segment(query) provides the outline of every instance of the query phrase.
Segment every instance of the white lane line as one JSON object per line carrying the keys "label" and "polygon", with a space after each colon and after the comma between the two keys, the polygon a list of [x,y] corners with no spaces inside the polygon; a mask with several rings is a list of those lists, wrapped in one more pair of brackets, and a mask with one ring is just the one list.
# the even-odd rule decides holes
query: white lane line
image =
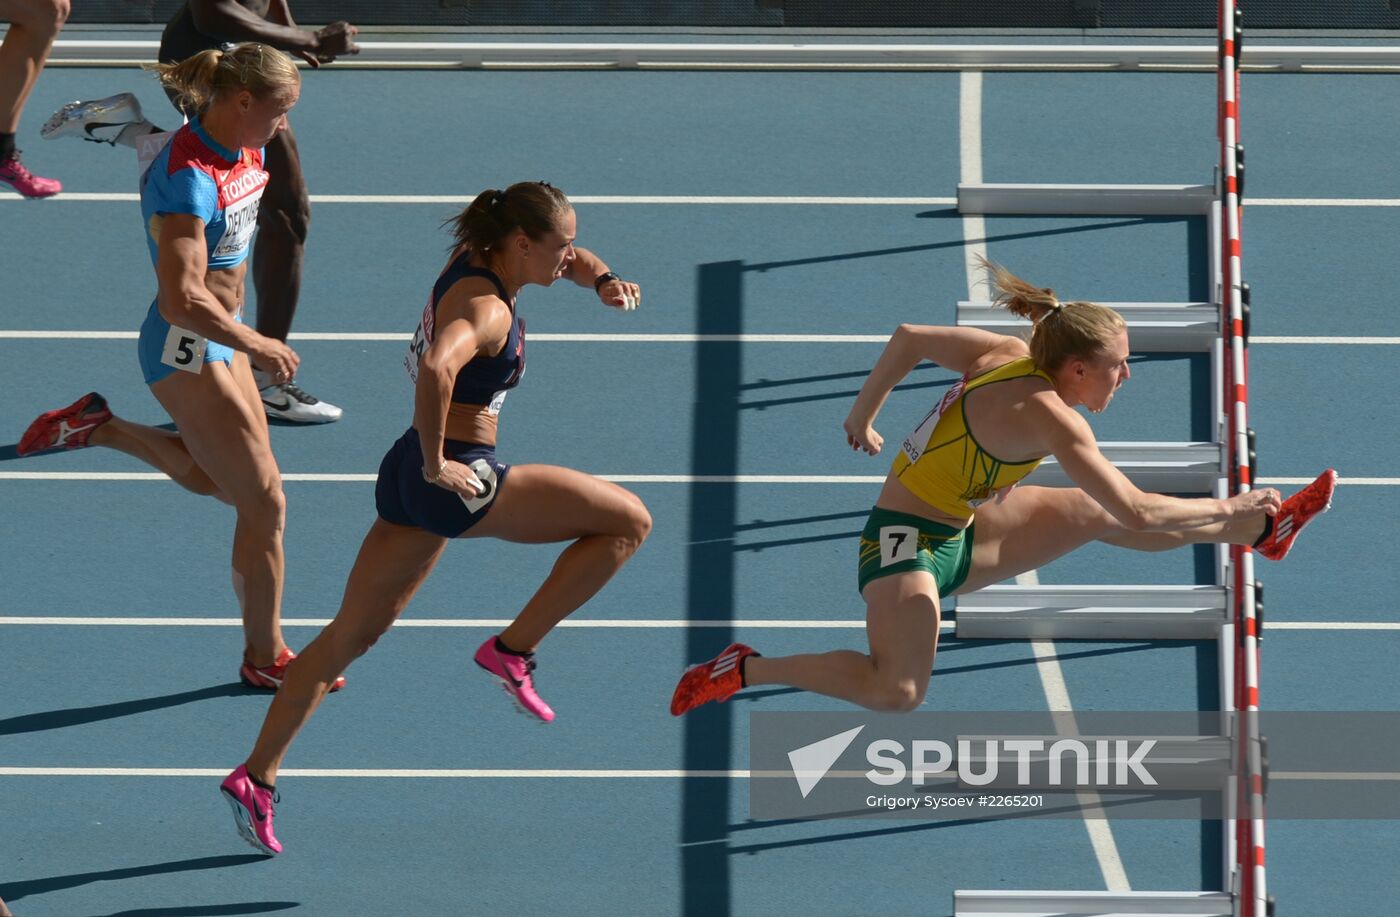
{"label": "white lane line", "polygon": [[1344,198],[1340,199],[1324,198],[1247,198],[1242,202],[1247,206],[1312,207],[1395,207],[1400,206],[1400,199],[1370,198]]}
{"label": "white lane line", "polygon": [[1249,341],[1251,346],[1256,344],[1277,345],[1400,345],[1400,337],[1339,337],[1317,336],[1250,336]]}
{"label": "white lane line", "polygon": [[[570,200],[577,204],[634,205],[702,205],[891,206],[954,206],[957,202],[956,197],[781,195],[571,195]],[[464,195],[342,194],[312,194],[311,203],[330,204],[369,204],[466,205],[472,197]],[[1259,207],[1322,207],[1381,208],[1400,207],[1400,198],[1247,198],[1244,205]],[[139,195],[131,192],[64,192],[48,200],[52,202],[139,202]],[[25,199],[15,192],[0,192],[0,201],[20,201]],[[962,71],[979,77],[976,91],[980,100],[980,71]]]}
{"label": "white lane line", "polygon": [[[710,475],[623,474],[594,474],[600,479],[616,483],[646,484],[829,485],[866,485],[883,483],[885,477],[880,475]],[[0,480],[61,481],[109,481],[150,482],[169,481],[168,477],[158,472],[60,472],[0,471]],[[378,477],[370,473],[284,473],[281,478],[287,483],[373,483]],[[1338,477],[1338,486],[1400,486],[1400,477]],[[1314,477],[1264,477],[1256,483],[1269,486],[1297,486],[1312,483]]]}
{"label": "white lane line", "polygon": [[1272,610],[1264,626],[1266,631],[1271,632],[1282,630],[1315,631],[1400,631],[1400,622],[1341,622],[1319,621],[1277,621]]}
{"label": "white lane line", "polygon": [[[631,629],[694,629],[717,628],[792,629],[863,629],[868,625],[864,619],[833,619],[739,619],[717,620],[651,619],[566,619],[557,626],[564,628]],[[217,627],[242,628],[242,618],[225,617],[126,616],[40,616],[12,615],[0,617],[0,626],[116,626],[139,627]],[[1332,621],[1276,621],[1271,617],[1266,626],[1267,631],[1373,631],[1377,632],[1400,631],[1400,622]],[[450,619],[423,619],[401,619],[394,624],[394,628],[498,628],[510,625],[512,618]],[[331,618],[283,618],[281,624],[287,627],[322,627],[330,623]],[[946,620],[941,623],[942,631],[955,631],[956,621]]]}
{"label": "white lane line", "polygon": [[[982,184],[982,131],[981,127],[983,74],[979,71],[963,71],[960,75],[960,181],[964,184]],[[969,301],[981,301],[987,297],[983,272],[978,259],[987,257],[985,218],[979,214],[964,214],[962,218],[965,264]]]}
{"label": "white lane line", "polygon": [[[1054,715],[1057,733],[1067,735],[1082,735],[1075,718],[1067,686],[1053,642],[1033,639],[1031,646],[1048,708]],[[1129,892],[1131,888],[1109,821],[1105,819],[1092,819],[1085,817],[1084,823],[1107,889],[1111,892]],[[1085,791],[1076,794],[1079,804],[1087,809],[1095,809],[1101,807],[1101,799],[1098,794]],[[1033,570],[1014,577],[1017,585],[1032,587],[1040,585],[1037,572]]]}
{"label": "white lane line", "polygon": [[[289,768],[279,771],[279,776],[294,777],[363,778],[378,779],[416,778],[463,779],[534,778],[556,779],[670,779],[703,778],[747,779],[751,775],[749,770],[666,770],[500,769],[307,769]],[[227,775],[227,768],[41,767],[0,767],[0,777],[222,777]]]}
{"label": "white lane line", "polygon": [[[697,343],[701,342],[809,344],[818,343],[886,343],[889,334],[779,334],[757,333],[744,334],[644,333],[532,333],[529,337],[530,343]],[[0,339],[31,340],[136,340],[139,333],[134,331],[29,330],[0,330]],[[412,334],[396,332],[293,332],[288,337],[295,341],[408,342]]]}
{"label": "white lane line", "polygon": [[[1393,486],[1400,485],[1400,477],[1338,477],[1337,485],[1364,486]],[[1265,485],[1280,486],[1299,486],[1313,483],[1314,477],[1261,477],[1257,483]]]}
{"label": "white lane line", "polygon": [[[785,205],[808,206],[947,206],[956,204],[956,197],[753,195],[570,195],[570,201],[577,204],[634,205]],[[309,198],[313,204],[401,204],[466,205],[473,199],[469,196],[443,195],[354,195],[314,194]],[[48,199],[55,202],[138,202],[139,195],[134,193],[69,192]],[[19,194],[11,192],[0,193],[0,200],[25,200]]]}
{"label": "white lane line", "polygon": [[[743,619],[721,620],[643,619],[566,619],[557,626],[564,628],[648,629],[762,628],[767,629],[865,629],[865,619]],[[242,618],[82,616],[0,616],[0,625],[178,627],[243,627]],[[483,619],[401,619],[394,624],[394,628],[496,628],[508,626],[514,619]],[[281,624],[286,627],[309,626],[324,626],[330,623],[330,618],[283,618]],[[956,624],[950,620],[941,624],[943,630],[953,630]]]}
{"label": "white lane line", "polygon": [[[881,475],[698,475],[596,474],[600,479],[616,483],[651,484],[782,484],[786,485],[833,484],[850,484],[865,485],[882,483],[885,478]],[[87,481],[169,481],[168,476],[158,472],[26,472],[0,471],[0,480]],[[325,473],[282,473],[283,482],[342,483],[369,483],[377,480],[376,474],[360,473],[333,474]]]}
{"label": "white lane line", "polygon": [[[803,344],[882,344],[888,341],[888,334],[795,334],[763,333],[729,334],[661,333],[544,333],[530,334],[530,343],[697,343],[701,342]],[[0,339],[21,340],[84,340],[127,341],[138,339],[138,332],[127,330],[0,330]],[[1373,345],[1389,346],[1400,345],[1400,337],[1388,336],[1361,337],[1331,336],[1252,336],[1250,345],[1309,345],[1328,346]],[[964,236],[967,241],[967,278],[971,300],[978,300],[983,283],[980,270],[975,268],[975,254],[986,255],[985,227],[980,225],[981,217],[967,216],[964,220]],[[408,342],[412,336],[402,332],[293,332],[289,336],[293,341],[348,342]]]}

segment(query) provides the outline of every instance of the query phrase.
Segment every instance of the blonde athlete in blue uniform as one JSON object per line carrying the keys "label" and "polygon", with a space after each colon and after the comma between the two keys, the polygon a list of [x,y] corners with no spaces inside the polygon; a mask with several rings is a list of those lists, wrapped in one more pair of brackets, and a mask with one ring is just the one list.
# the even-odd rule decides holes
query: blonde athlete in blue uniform
{"label": "blonde athlete in blue uniform", "polygon": [[[1226,499],[1184,499],[1142,492],[1101,454],[1089,424],[1075,406],[1101,413],[1129,376],[1127,326],[1115,311],[1090,302],[1060,302],[1049,289],[1036,288],[999,267],[987,264],[1001,306],[1035,322],[1029,341],[974,329],[901,325],[863,387],[845,424],[848,444],[875,456],[884,442],[872,425],[892,388],[924,359],[961,373],[962,377],[902,444],[860,540],[857,583],[867,604],[868,654],[851,651],[767,658],[742,644],[733,644],[715,659],[688,669],[674,692],[670,711],[678,716],[708,701],[723,701],[744,686],[785,684],[847,700],[873,710],[909,712],[923,703],[939,637],[940,598],[983,588],[1044,564],[1094,540],[1141,551],[1158,551],[1193,543],[1252,544],[1265,558],[1282,559],[1305,524],[1329,506],[1336,473],[1330,470],[1286,502],[1270,487]],[[1049,455],[1055,456],[1077,488],[1016,487]]]}
{"label": "blonde athlete in blue uniform", "polygon": [[285,505],[279,470],[271,450],[267,422],[248,362],[251,356],[283,382],[292,378],[299,358],[284,342],[258,333],[242,323],[247,257],[268,175],[264,165],[264,146],[286,127],[286,115],[299,99],[300,77],[289,57],[271,48],[249,43],[228,51],[206,50],[178,64],[155,65],[163,85],[174,92],[196,116],[173,137],[141,179],[142,216],[159,288],[140,331],[137,353],[147,385],[178,426],[177,434],[115,418],[102,395],[91,392],[70,406],[42,414],[21,437],[19,455],[55,448],[110,447],[142,459],[194,493],[215,497],[237,509],[232,561],[234,587],[244,615],[245,649],[239,678],[250,687],[276,691],[294,654],[284,642],[280,626]]}

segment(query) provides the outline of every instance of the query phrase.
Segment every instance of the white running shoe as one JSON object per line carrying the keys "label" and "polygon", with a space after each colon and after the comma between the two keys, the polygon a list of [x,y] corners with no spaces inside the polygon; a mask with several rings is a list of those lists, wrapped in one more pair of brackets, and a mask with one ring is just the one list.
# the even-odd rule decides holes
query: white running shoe
{"label": "white running shoe", "polygon": [[271,382],[269,377],[255,369],[254,374],[266,415],[270,418],[286,422],[302,424],[317,424],[334,422],[340,419],[343,413],[341,408],[313,397],[300,388],[294,380],[279,384]]}
{"label": "white running shoe", "polygon": [[75,101],[65,105],[51,116],[41,128],[41,136],[47,140],[72,135],[85,140],[116,145],[117,138],[127,125],[144,121],[139,101],[132,93],[120,93],[110,97],[93,101]]}

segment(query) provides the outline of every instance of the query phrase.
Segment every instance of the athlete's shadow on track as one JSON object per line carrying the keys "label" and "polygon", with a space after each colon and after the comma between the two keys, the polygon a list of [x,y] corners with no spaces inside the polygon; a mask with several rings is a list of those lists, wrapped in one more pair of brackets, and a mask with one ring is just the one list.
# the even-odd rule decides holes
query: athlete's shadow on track
{"label": "athlete's shadow on track", "polygon": [[[1157,649],[1170,640],[1137,645],[1105,647],[1074,652],[1056,652],[1056,659],[1067,660],[1100,657]],[[933,675],[945,677],[949,675],[1037,664],[1039,660],[1029,656],[1023,659],[1005,660],[961,666],[939,666],[934,669]],[[730,699],[731,703],[752,702],[783,695],[804,693],[800,689],[784,687],[761,690],[753,690],[738,694]],[[938,649],[940,655],[959,649],[964,649],[974,646],[983,647],[995,644],[1015,643],[1025,645],[1026,641],[995,641],[981,640],[974,642],[956,642],[945,638]],[[1059,641],[1066,644],[1072,641]]]}
{"label": "athlete's shadow on track", "polygon": [[228,915],[260,914],[300,907],[300,904],[293,902],[245,902],[216,905],[202,905],[189,907],[161,908],[144,908],[133,910],[125,910],[97,917],[222,917]]}
{"label": "athlete's shadow on track", "polygon": [[78,708],[70,708],[23,715],[0,720],[0,736],[44,731],[82,725],[174,707],[194,702],[224,697],[232,697],[265,693],[235,683],[219,685],[174,694]]}
{"label": "athlete's shadow on track", "polygon": [[[98,882],[113,881],[182,872],[224,868],[265,861],[267,857],[255,854],[204,857],[102,871],[97,871],[0,884],[0,897],[10,903],[29,896],[67,890]],[[298,907],[296,902],[249,902],[235,904],[196,906],[192,908],[168,908],[129,910],[120,912],[120,916],[177,914],[184,915],[228,915],[261,913]]]}
{"label": "athlete's shadow on track", "polygon": [[[17,450],[18,442],[0,446],[0,462],[15,460],[23,457],[17,455]],[[167,430],[173,432],[178,432],[174,422],[167,422],[166,424],[156,425],[157,429]],[[38,453],[34,456],[26,456],[22,458],[39,457],[47,455],[56,454],[64,450],[54,450]]]}

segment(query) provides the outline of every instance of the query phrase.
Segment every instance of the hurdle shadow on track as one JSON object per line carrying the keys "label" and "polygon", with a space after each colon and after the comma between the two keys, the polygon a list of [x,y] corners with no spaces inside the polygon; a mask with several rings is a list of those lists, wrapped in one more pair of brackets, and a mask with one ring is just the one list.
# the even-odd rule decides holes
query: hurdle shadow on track
{"label": "hurdle shadow on track", "polygon": [[180,706],[189,703],[212,699],[265,693],[236,682],[167,695],[85,707],[47,711],[0,719],[0,736],[46,731],[77,726]]}
{"label": "hurdle shadow on track", "polygon": [[[94,883],[211,869],[225,868],[267,861],[268,857],[257,854],[242,854],[204,857],[138,866],[11,882],[0,884],[0,898],[11,903],[29,896],[73,889]],[[292,902],[258,902],[235,906],[254,908],[259,910],[213,911],[206,913],[221,914],[261,913],[271,910],[279,910],[300,906]],[[181,910],[181,914],[193,914],[197,911]],[[236,905],[217,905],[217,907],[231,907]]]}

